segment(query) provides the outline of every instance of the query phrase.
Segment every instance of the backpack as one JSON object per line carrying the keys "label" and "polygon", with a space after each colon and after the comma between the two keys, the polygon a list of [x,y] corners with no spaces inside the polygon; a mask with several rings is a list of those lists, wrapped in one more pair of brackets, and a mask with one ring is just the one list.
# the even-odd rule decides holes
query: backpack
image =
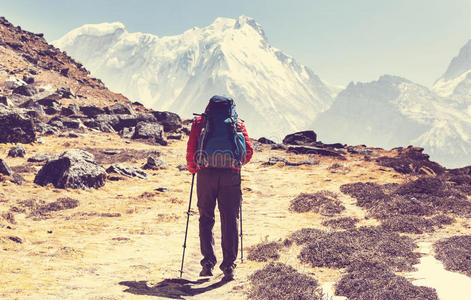
{"label": "backpack", "polygon": [[213,96],[210,100],[205,112],[201,115],[203,119],[202,128],[198,143],[198,148],[195,154],[195,160],[198,167],[223,168],[240,168],[244,162],[246,157],[245,137],[242,132],[242,128],[238,124],[238,116],[235,110],[235,105],[232,99],[220,96]]}

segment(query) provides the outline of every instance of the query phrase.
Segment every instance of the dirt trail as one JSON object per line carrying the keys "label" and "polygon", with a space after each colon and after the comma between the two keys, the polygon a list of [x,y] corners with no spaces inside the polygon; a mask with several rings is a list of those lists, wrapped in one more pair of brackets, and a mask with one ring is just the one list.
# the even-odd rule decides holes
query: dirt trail
{"label": "dirt trail", "polygon": [[[191,217],[189,229],[183,280],[179,280],[179,274],[191,179],[191,175],[185,171],[179,171],[175,166],[184,163],[186,141],[177,141],[166,147],[152,146],[138,142],[124,143],[118,136],[96,133],[73,139],[44,138],[44,144],[26,145],[27,158],[37,153],[61,153],[67,148],[125,149],[129,151],[152,150],[162,151],[161,158],[170,165],[167,169],[148,172],[149,180],[129,179],[107,182],[103,188],[96,190],[59,190],[52,187],[39,187],[31,183],[34,177],[33,166],[21,174],[28,182],[20,187],[8,181],[0,183],[0,213],[19,207],[14,213],[15,225],[0,217],[1,234],[0,239],[0,298],[16,299],[140,299],[166,297],[193,299],[246,299],[250,286],[248,278],[253,272],[263,267],[265,263],[238,260],[235,280],[227,283],[221,282],[222,273],[215,268],[215,276],[208,280],[199,278],[200,262],[197,213]],[[345,183],[372,180],[382,183],[404,181],[405,177],[353,156],[341,163],[348,165],[351,170],[347,173],[333,173],[328,168],[336,161],[331,158],[315,158],[321,161],[317,165],[293,167],[281,165],[261,166],[269,157],[275,155],[294,160],[303,160],[307,157],[295,157],[284,152],[266,149],[262,152],[255,152],[252,162],[243,169],[243,199],[244,257],[248,255],[248,248],[263,241],[276,241],[284,238],[292,232],[305,227],[325,228],[320,223],[329,218],[313,213],[292,213],[288,209],[291,200],[300,193],[327,190],[337,193],[346,208],[342,216],[355,216],[361,219],[359,225],[375,224],[376,221],[363,219],[365,212],[356,206],[353,199],[339,192],[339,186]],[[28,211],[21,212],[21,201],[33,199],[51,202],[61,197],[69,197],[80,201],[78,208],[52,212],[47,216],[28,217]],[[343,271],[324,268],[312,268],[297,261],[298,247],[292,247],[282,250],[280,261],[293,266],[301,272],[313,273],[320,283],[337,282]],[[216,212],[215,236],[217,257],[221,259],[219,214]],[[30,164],[24,158],[5,158],[13,168]],[[3,144],[0,148],[0,153],[6,153],[11,146]],[[192,210],[196,212],[196,193],[193,194]],[[146,159],[142,158],[131,165],[142,166]],[[169,192],[154,191],[160,187],[167,187]],[[16,242],[8,237],[19,237],[22,243]]]}

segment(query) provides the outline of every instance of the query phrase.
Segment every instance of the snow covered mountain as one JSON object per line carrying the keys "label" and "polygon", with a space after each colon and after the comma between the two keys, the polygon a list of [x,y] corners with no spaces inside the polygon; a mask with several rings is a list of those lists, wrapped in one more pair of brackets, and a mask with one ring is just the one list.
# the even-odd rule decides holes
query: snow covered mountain
{"label": "snow covered mountain", "polygon": [[185,117],[191,117],[193,112],[201,112],[212,95],[217,94],[226,95],[235,99],[240,117],[245,120],[250,134],[255,137],[265,136],[280,140],[288,133],[306,128],[319,112],[326,110],[331,104],[338,89],[327,85],[308,68],[298,63],[292,58],[269,44],[261,26],[250,18],[242,16],[236,19],[217,18],[212,25],[202,28],[194,27],[180,35],[163,37],[142,33],[128,33],[122,23],[108,23],[93,25],[85,25],[73,30],[52,43],[79,61],[96,76],[102,79],[108,87],[157,110],[167,110],[176,112]]}
{"label": "snow covered mountain", "polygon": [[432,89],[438,94],[444,97],[448,97],[459,100],[463,102],[471,102],[471,39],[462,47],[458,55],[454,58],[453,58],[444,75],[437,80]]}
{"label": "snow covered mountain", "polygon": [[350,83],[348,87],[338,95],[330,109],[320,114],[311,126],[318,134],[319,138],[325,142],[340,142],[350,144],[364,144],[377,146],[385,148],[412,145],[424,147],[426,153],[430,154],[431,158],[448,167],[460,167],[471,164],[471,107],[459,101],[443,98],[425,87],[399,77],[384,75],[376,81],[367,83]]}

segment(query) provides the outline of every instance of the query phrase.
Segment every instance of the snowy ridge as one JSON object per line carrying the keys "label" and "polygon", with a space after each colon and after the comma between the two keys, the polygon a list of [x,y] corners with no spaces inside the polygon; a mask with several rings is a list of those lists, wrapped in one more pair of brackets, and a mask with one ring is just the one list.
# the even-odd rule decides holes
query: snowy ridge
{"label": "snowy ridge", "polygon": [[340,142],[350,144],[365,144],[388,148],[412,145],[424,147],[426,152],[433,159],[448,167],[460,167],[471,164],[471,106],[467,106],[460,102],[440,97],[425,87],[402,78],[388,75],[384,75],[376,81],[367,83],[352,83],[338,95],[332,107],[318,116],[312,126],[319,133],[319,138],[329,142]]}
{"label": "snowy ridge", "polygon": [[239,114],[245,121],[251,135],[255,137],[264,135],[279,140],[286,134],[298,130],[305,129],[316,115],[329,107],[338,88],[328,86],[308,68],[298,63],[291,57],[270,45],[261,26],[249,17],[242,16],[236,19],[218,18],[209,26],[202,28],[195,27],[175,36],[159,37],[149,34],[127,32],[121,23],[108,23],[93,25],[85,25],[72,31],[53,43],[80,61],[96,76],[102,79],[108,87],[146,105],[155,109],[175,111],[185,117],[191,117],[193,112],[199,112],[203,110],[209,98],[216,93],[235,98]]}
{"label": "snowy ridge", "polygon": [[437,80],[433,87],[434,91],[441,96],[448,97],[463,101],[471,101],[471,39],[462,47],[457,56],[453,58],[445,73]]}

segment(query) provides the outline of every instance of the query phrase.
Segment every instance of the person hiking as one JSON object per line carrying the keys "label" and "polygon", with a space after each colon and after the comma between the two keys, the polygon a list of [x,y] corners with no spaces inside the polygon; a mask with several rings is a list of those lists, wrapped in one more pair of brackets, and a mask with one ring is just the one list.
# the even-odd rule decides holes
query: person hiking
{"label": "person hiking", "polygon": [[242,198],[240,169],[242,165],[249,162],[253,153],[253,149],[245,127],[235,112],[235,105],[232,99],[220,96],[212,96],[203,114],[196,117],[193,121],[187,145],[187,165],[188,171],[197,175],[197,204],[199,212],[199,227],[200,247],[203,257],[201,261],[202,269],[199,276],[212,276],[212,271],[217,262],[213,247],[214,243],[212,231],[215,221],[214,209],[217,201],[220,214],[222,239],[221,243],[223,255],[223,260],[219,267],[223,271],[225,280],[232,280],[238,251],[238,236],[237,219]]}

